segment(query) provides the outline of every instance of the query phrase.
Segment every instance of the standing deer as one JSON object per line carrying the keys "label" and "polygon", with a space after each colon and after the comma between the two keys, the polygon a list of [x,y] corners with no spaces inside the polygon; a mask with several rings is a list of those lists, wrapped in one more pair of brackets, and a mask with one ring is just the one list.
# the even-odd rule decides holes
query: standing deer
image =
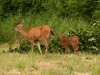
{"label": "standing deer", "polygon": [[58,33],[58,35],[62,44],[65,48],[65,53],[68,53],[69,51],[69,47],[72,46],[72,48],[73,48],[75,53],[78,53],[78,45],[81,44],[80,40],[78,36],[72,36],[65,38],[64,39],[65,33],[61,34]]}
{"label": "standing deer", "polygon": [[28,38],[29,42],[30,40],[31,46],[31,50],[33,50],[34,46],[34,42],[37,42],[38,48],[40,52],[41,56],[42,54],[42,52],[40,46],[39,40],[42,40],[44,44],[46,49],[45,53],[49,52],[48,51],[48,42],[51,34],[52,35],[54,36],[54,35],[53,31],[51,27],[47,25],[40,26],[32,28],[28,29],[30,30],[25,30],[23,27],[24,21],[23,19],[17,26],[12,29],[13,30],[18,31],[24,36],[27,38]]}

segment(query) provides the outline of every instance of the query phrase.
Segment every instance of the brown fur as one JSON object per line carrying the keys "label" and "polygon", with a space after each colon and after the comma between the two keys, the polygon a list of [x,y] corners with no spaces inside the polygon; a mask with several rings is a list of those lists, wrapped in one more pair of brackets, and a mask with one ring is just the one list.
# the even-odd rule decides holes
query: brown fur
{"label": "brown fur", "polygon": [[24,23],[24,21],[21,21],[17,26],[13,28],[13,30],[18,31],[23,35],[28,38],[31,44],[31,48],[33,51],[34,43],[34,42],[38,42],[37,45],[38,43],[38,48],[39,48],[41,55],[42,53],[39,42],[37,41],[42,40],[46,48],[45,54],[46,53],[48,52],[48,43],[50,35],[50,34],[54,35],[52,28],[47,25],[40,26],[32,28],[31,28],[28,30],[26,30],[22,27]]}
{"label": "brown fur", "polygon": [[65,52],[68,53],[69,51],[69,47],[72,46],[72,48],[73,48],[75,53],[78,53],[78,46],[80,43],[81,45],[80,40],[78,36],[72,36],[65,38],[64,39],[65,33],[61,34],[58,34],[59,37],[62,44],[65,48]]}

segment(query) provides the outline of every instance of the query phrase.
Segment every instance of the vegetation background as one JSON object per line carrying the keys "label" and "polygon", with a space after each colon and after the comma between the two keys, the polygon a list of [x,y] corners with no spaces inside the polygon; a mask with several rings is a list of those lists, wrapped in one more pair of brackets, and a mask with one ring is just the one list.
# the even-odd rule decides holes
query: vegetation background
{"label": "vegetation background", "polygon": [[[100,75],[100,25],[100,0],[0,0],[0,75]],[[20,20],[24,20],[25,24],[23,25],[25,29],[29,29],[29,28],[47,24],[53,28],[55,35],[53,39],[52,37],[49,46],[49,53],[46,55],[42,54],[44,55],[41,56],[38,51],[37,46],[34,47],[34,51],[33,52],[29,52],[30,48],[30,44],[28,40],[22,36],[19,32],[15,32],[11,29],[16,26],[19,22]],[[79,46],[79,50],[82,52],[78,55],[76,55],[72,53],[66,54],[64,52],[64,48],[59,41],[58,37],[57,32],[61,33],[66,32],[66,36],[64,37],[75,35],[79,36],[82,42],[83,43]],[[42,50],[46,50],[44,46],[41,41],[41,44]],[[16,43],[20,43],[20,46],[17,47]],[[72,48],[70,52],[73,52]]]}
{"label": "vegetation background", "polygon": [[[13,33],[12,28],[17,25],[20,20],[24,19],[25,21],[24,27],[27,29],[38,26],[46,24],[50,25],[53,29],[55,34],[55,38],[52,38],[50,44],[50,51],[53,52],[57,52],[62,51],[60,50],[64,48],[60,45],[59,41],[59,37],[58,39],[57,32],[58,32],[62,33],[66,31],[66,36],[75,35],[79,36],[80,37],[82,41],[82,45],[80,46],[80,50],[83,51],[95,53],[100,53],[100,38],[100,30],[99,32],[100,24],[100,20],[99,22],[100,16],[100,0],[82,0],[84,1],[78,0],[0,0],[0,43],[10,43],[10,44],[17,40],[21,41],[22,39],[22,45],[23,43],[23,38],[18,32],[14,32]],[[24,44],[25,46],[25,41]]]}

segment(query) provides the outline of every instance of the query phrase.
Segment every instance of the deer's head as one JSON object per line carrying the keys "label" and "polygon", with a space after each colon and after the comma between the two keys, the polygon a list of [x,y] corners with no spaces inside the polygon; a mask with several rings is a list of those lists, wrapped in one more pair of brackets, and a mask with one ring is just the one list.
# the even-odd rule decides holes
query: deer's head
{"label": "deer's head", "polygon": [[59,32],[58,35],[60,39],[64,38],[64,37],[66,33],[65,32],[61,34]]}
{"label": "deer's head", "polygon": [[12,30],[19,31],[21,30],[24,23],[24,20],[20,21],[20,22],[17,26],[12,29]]}

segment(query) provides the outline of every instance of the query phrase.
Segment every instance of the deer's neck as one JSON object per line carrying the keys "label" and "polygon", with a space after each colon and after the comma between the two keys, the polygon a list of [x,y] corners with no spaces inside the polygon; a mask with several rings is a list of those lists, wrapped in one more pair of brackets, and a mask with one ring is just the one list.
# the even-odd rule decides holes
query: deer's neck
{"label": "deer's neck", "polygon": [[24,36],[28,38],[28,30],[25,30],[23,27],[19,32]]}

